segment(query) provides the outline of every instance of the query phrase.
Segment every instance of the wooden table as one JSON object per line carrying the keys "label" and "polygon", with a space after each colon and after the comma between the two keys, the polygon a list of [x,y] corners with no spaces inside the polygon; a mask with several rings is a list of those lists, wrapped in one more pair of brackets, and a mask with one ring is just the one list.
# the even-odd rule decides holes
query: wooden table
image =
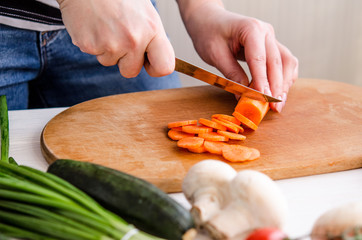
{"label": "wooden table", "polygon": [[[361,189],[362,177],[362,169],[356,169],[347,171],[281,180],[276,181],[286,197],[289,205],[289,217],[286,232],[292,237],[303,235],[309,232],[316,218],[325,211],[333,207],[352,201],[362,201],[362,193]],[[10,156],[14,157],[18,163],[30,166],[45,171],[48,165],[41,153],[40,146],[40,141],[41,131],[50,119],[51,119],[66,108],[54,108],[50,109],[26,110],[9,111],[10,125]],[[190,207],[182,193],[169,194],[186,207]]]}

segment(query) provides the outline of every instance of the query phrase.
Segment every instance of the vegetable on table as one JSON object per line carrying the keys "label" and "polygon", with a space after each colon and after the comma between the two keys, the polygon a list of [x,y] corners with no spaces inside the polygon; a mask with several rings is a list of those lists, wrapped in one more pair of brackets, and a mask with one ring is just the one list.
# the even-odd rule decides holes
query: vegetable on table
{"label": "vegetable on table", "polygon": [[0,239],[9,239],[52,240],[58,239],[71,240],[112,240],[127,239],[140,240],[159,239],[159,238],[143,232],[128,223],[117,215],[106,209],[86,194],[66,181],[52,174],[43,172],[26,166],[17,165],[14,159],[8,157],[9,149],[9,131],[7,105],[5,96],[0,96],[0,102],[1,140],[0,183]]}
{"label": "vegetable on table", "polygon": [[253,170],[245,170],[237,172],[227,164],[223,162],[215,160],[204,160],[194,165],[185,176],[182,187],[184,194],[192,206],[191,211],[196,220],[195,221],[198,228],[203,230],[214,239],[245,239],[253,230],[263,228],[272,228],[283,229],[287,214],[287,205],[286,200],[278,187],[273,180],[264,174]]}
{"label": "vegetable on table", "polygon": [[289,240],[288,236],[282,231],[280,229],[276,228],[272,228],[268,227],[270,228],[262,228],[256,229],[251,232],[246,239],[247,240]]}
{"label": "vegetable on table", "polygon": [[258,126],[253,122],[238,112],[233,112],[233,114],[232,115],[236,117],[241,123],[243,125],[255,131],[258,129]]}
{"label": "vegetable on table", "polygon": [[177,142],[177,146],[183,148],[198,148],[202,146],[204,142],[204,139],[200,137],[189,137],[181,139]]}
{"label": "vegetable on table", "polygon": [[[269,103],[256,100],[243,96],[239,100],[231,116],[226,114],[214,114],[211,116],[211,120],[204,118],[199,118],[199,120],[188,120],[172,122],[168,123],[169,132],[168,133],[169,138],[178,141],[177,145],[182,148],[185,148],[194,153],[202,153],[207,152],[215,154],[222,155],[224,159],[235,163],[238,162],[252,161],[260,158],[260,151],[255,148],[246,147],[239,144],[229,144],[229,140],[242,141],[246,139],[245,135],[239,134],[244,132],[242,125],[255,131],[262,120],[269,110]],[[204,138],[204,143],[200,139],[196,140],[191,138]],[[224,146],[215,142],[225,142]]]}
{"label": "vegetable on table", "polygon": [[[135,228],[116,215],[100,206],[99,204],[87,195],[67,182],[49,173],[45,173],[29,167],[15,165],[0,161],[0,231],[4,234],[9,237],[32,239],[65,239],[69,240],[96,239],[104,240],[109,239],[120,239]],[[133,237],[133,239],[157,239],[157,238],[139,231]]]}
{"label": "vegetable on table", "polygon": [[104,207],[119,215],[128,222],[134,225],[139,229],[159,237],[167,239],[182,239],[185,234],[190,230],[191,232],[194,225],[190,212],[161,190],[152,184],[139,178],[133,176],[119,171],[92,163],[62,159],[56,161],[49,166],[48,172],[58,176],[72,184],[89,195]]}
{"label": "vegetable on table", "polygon": [[229,121],[240,126],[241,122],[238,120],[233,116],[232,116],[225,114],[214,114],[213,113],[212,118],[219,119],[221,119]]}
{"label": "vegetable on table", "polygon": [[204,146],[207,151],[208,152],[219,155],[222,155],[222,147],[228,143],[221,142],[209,141],[205,140],[204,142]]}
{"label": "vegetable on table", "polygon": [[196,125],[197,121],[198,120],[184,120],[180,121],[172,122],[168,123],[168,128],[183,127],[181,126],[192,125]]}
{"label": "vegetable on table", "polygon": [[224,158],[232,162],[240,162],[244,161],[249,160],[250,157],[252,152],[251,152],[249,147],[244,146],[240,145],[230,145],[232,144],[223,146],[222,150],[222,154]]}
{"label": "vegetable on table", "polygon": [[9,127],[8,112],[6,96],[1,94],[0,99],[0,116],[1,136],[1,161],[5,162],[9,162],[8,156],[9,152]]}
{"label": "vegetable on table", "polygon": [[168,136],[173,140],[179,140],[186,137],[192,137],[196,135],[194,134],[186,133],[181,130],[182,131],[178,130],[170,129],[168,132]]}
{"label": "vegetable on table", "polygon": [[262,120],[268,111],[269,109],[269,103],[267,102],[255,100],[247,97],[242,96],[239,100],[236,106],[234,111],[239,113],[250,120],[256,125],[259,125]]}
{"label": "vegetable on table", "polygon": [[[202,153],[207,152],[223,156],[225,160],[233,162],[242,162],[255,160],[260,157],[260,153],[257,149],[235,144],[236,143],[230,144],[228,140],[238,141],[242,141],[246,139],[246,136],[239,133],[244,131],[236,117],[224,114],[213,114],[211,120],[204,118],[200,118],[198,122],[192,121],[193,124],[189,124],[191,121],[184,121],[172,122],[168,124],[169,129],[167,134],[170,139],[177,141],[177,147],[184,148],[193,153]],[[180,127],[181,124],[186,124]],[[220,144],[221,141],[225,144]]]}
{"label": "vegetable on table", "polygon": [[312,229],[311,238],[314,240],[342,239],[340,236],[346,236],[343,239],[354,239],[352,238],[347,238],[348,231],[354,233],[354,228],[360,235],[360,240],[362,237],[362,202],[352,202],[347,204],[339,206],[329,210],[323,214],[318,218],[314,224]]}
{"label": "vegetable on table", "polygon": [[206,133],[200,133],[197,135],[205,140],[210,141],[217,141],[226,142],[230,139],[227,136],[219,134],[220,133],[214,132],[210,132]]}
{"label": "vegetable on table", "polygon": [[197,226],[200,226],[211,218],[225,206],[227,202],[227,194],[225,191],[227,184],[236,176],[236,171],[230,166],[219,161],[211,160],[205,160],[194,165],[187,173],[182,184],[182,189],[185,196],[192,205],[191,212]]}

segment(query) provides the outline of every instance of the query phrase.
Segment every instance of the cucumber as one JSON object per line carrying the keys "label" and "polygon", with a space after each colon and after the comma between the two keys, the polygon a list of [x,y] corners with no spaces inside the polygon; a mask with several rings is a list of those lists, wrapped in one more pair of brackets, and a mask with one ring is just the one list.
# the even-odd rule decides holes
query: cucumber
{"label": "cucumber", "polygon": [[134,176],[106,167],[92,163],[65,159],[58,159],[48,167],[47,171],[62,178],[72,184],[86,193],[96,200],[99,204],[118,215],[141,230],[162,238],[171,239],[181,239],[185,232],[195,226],[192,218],[190,212],[169,196],[164,192],[152,184]]}

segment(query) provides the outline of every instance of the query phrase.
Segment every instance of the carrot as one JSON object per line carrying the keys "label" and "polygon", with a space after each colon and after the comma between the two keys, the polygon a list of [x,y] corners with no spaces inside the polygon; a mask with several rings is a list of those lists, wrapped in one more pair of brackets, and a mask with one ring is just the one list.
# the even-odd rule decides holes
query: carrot
{"label": "carrot", "polygon": [[228,115],[224,114],[214,114],[213,113],[212,118],[221,119],[227,120],[238,125],[239,125],[242,123],[233,116]]}
{"label": "carrot", "polygon": [[248,160],[250,160],[250,161],[258,159],[260,156],[260,151],[258,149],[254,148],[250,148],[251,154]]}
{"label": "carrot", "polygon": [[173,127],[169,129],[171,129],[177,131],[182,131],[182,127],[181,126],[179,127]]}
{"label": "carrot", "polygon": [[222,156],[227,160],[233,162],[241,162],[249,160],[250,157],[252,152],[251,153],[250,148],[245,146],[239,145],[238,145],[227,144],[222,147]]}
{"label": "carrot", "polygon": [[239,128],[235,126],[235,124],[230,123],[232,122],[227,122],[217,119],[213,118],[212,121],[214,121],[220,124],[225,126],[227,129],[228,130],[232,132],[237,133],[239,132]]}
{"label": "carrot", "polygon": [[222,130],[225,131],[226,129],[226,127],[225,126],[218,123],[214,121],[209,120],[204,118],[200,118],[199,121],[200,124],[213,128],[218,130]]}
{"label": "carrot", "polygon": [[208,141],[223,141],[225,142],[229,140],[229,138],[223,135],[221,135],[215,132],[208,132],[206,133],[199,133],[198,136],[199,137],[203,138]]}
{"label": "carrot", "polygon": [[255,131],[256,129],[257,131],[258,126],[253,122],[238,112],[234,112],[233,115],[234,116],[245,126]]}
{"label": "carrot", "polygon": [[239,129],[239,132],[244,132],[244,130],[241,126],[229,121],[224,119],[220,119],[220,121],[227,123]]}
{"label": "carrot", "polygon": [[185,121],[180,121],[172,122],[168,123],[168,128],[181,127],[181,126],[190,125],[195,125],[197,124],[197,120],[183,120]]}
{"label": "carrot", "polygon": [[269,110],[269,103],[248,98],[249,97],[241,97],[239,100],[237,105],[233,111],[238,112],[250,120],[256,125],[260,125],[259,124]]}
{"label": "carrot", "polygon": [[191,134],[176,130],[172,129],[171,128],[168,132],[168,136],[173,140],[179,140],[186,137],[193,137],[194,135],[195,134]]}
{"label": "carrot", "polygon": [[246,138],[246,136],[236,133],[225,131],[218,130],[217,133],[224,136],[228,137],[229,139],[236,140],[245,140]]}
{"label": "carrot", "polygon": [[228,143],[221,142],[209,141],[205,140],[204,142],[204,146],[207,151],[214,154],[222,155],[222,147],[226,144]]}
{"label": "carrot", "polygon": [[182,126],[182,130],[183,132],[195,134],[208,132],[212,132],[213,129],[210,127],[203,126],[191,125],[185,125],[187,126]]}
{"label": "carrot", "polygon": [[183,138],[177,141],[177,146],[183,148],[198,148],[202,146],[204,142],[204,139],[199,137],[185,137],[187,138]]}
{"label": "carrot", "polygon": [[188,148],[189,151],[195,153],[202,153],[207,152],[207,151],[204,145],[199,146],[201,147],[195,148]]}

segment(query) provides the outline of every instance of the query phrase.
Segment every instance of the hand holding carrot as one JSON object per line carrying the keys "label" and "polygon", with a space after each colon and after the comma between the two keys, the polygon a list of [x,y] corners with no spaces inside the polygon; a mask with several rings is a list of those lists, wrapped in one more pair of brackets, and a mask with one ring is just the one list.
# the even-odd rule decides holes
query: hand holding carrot
{"label": "hand holding carrot", "polygon": [[232,13],[225,10],[220,0],[178,0],[178,2],[185,25],[193,41],[195,48],[203,60],[209,64],[214,66],[223,73],[226,77],[245,85],[249,85],[249,80],[245,72],[237,61],[242,60],[247,62],[252,78],[252,82],[251,86],[257,90],[283,100],[283,103],[275,104],[271,104],[271,109],[280,112],[285,103],[289,89],[297,78],[298,74],[298,61],[287,48],[278,42],[274,33],[273,27],[269,24],[256,19]]}

